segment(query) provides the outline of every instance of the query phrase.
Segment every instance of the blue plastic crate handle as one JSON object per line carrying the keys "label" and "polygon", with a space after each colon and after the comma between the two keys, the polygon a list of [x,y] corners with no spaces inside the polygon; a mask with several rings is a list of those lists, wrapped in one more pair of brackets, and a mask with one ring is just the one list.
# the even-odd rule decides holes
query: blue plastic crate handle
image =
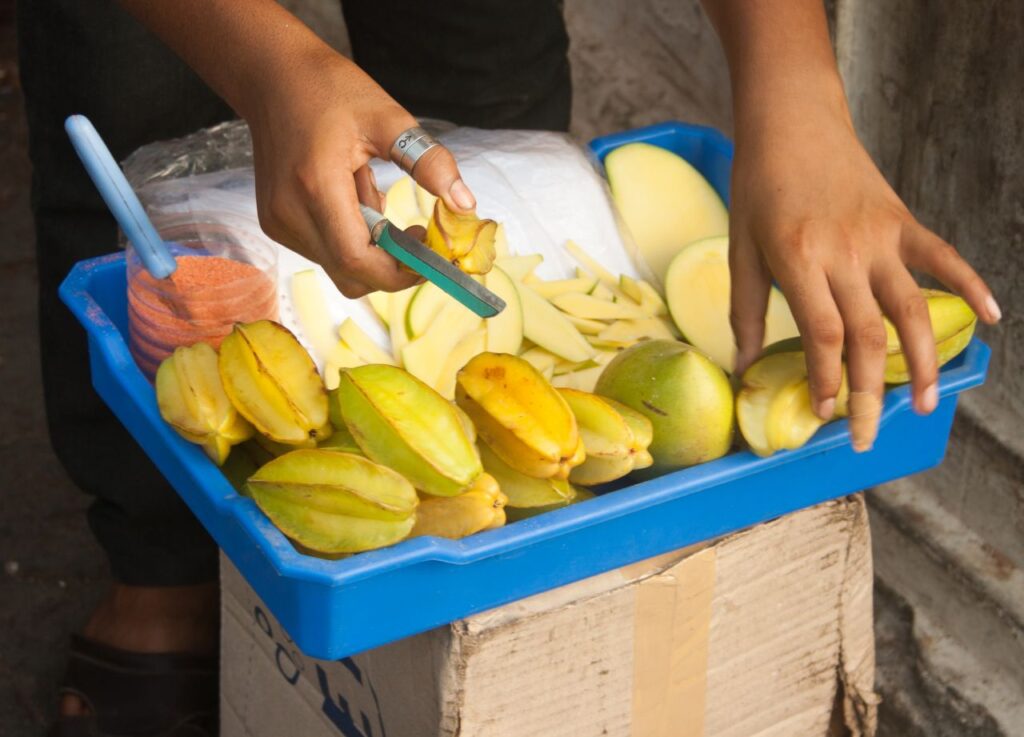
{"label": "blue plastic crate handle", "polygon": [[176,261],[150,221],[132,188],[104,142],[89,119],[81,115],[72,115],[66,119],[65,128],[78,155],[105,203],[132,244],[147,271],[158,279],[165,279],[176,270]]}

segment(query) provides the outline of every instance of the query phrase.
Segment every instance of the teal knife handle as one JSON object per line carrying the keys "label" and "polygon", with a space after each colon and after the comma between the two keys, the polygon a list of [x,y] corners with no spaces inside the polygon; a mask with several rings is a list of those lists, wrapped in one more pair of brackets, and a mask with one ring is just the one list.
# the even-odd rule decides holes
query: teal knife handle
{"label": "teal knife handle", "polygon": [[[490,293],[483,287],[422,244],[416,243],[407,248],[396,242],[393,233],[397,228],[380,214],[367,206],[361,205],[360,209],[370,231],[371,240],[389,254],[440,288],[473,312],[485,318],[492,317],[499,313],[506,304],[496,296]],[[413,253],[412,248],[424,254],[422,258]],[[440,268],[431,263],[431,259],[440,262]],[[455,276],[444,272],[453,271]]]}

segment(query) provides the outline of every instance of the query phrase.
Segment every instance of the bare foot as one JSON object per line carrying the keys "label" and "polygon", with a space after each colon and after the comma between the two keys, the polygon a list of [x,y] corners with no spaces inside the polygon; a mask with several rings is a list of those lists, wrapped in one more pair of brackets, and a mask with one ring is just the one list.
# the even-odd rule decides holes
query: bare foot
{"label": "bare foot", "polygon": [[[216,652],[219,642],[219,588],[217,582],[194,586],[164,587],[138,587],[115,584],[93,613],[83,630],[83,635],[88,639],[123,650],[141,653],[186,653],[209,656]],[[66,716],[84,716],[89,712],[86,704],[77,696],[63,695],[59,705],[60,714]]]}

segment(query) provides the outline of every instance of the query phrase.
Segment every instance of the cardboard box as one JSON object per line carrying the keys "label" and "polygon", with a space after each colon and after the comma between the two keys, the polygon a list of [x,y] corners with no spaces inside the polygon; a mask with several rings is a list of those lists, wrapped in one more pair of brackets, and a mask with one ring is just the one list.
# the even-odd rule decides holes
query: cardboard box
{"label": "cardboard box", "polygon": [[228,737],[697,737],[807,737],[846,734],[869,737],[875,732],[874,654],[870,539],[863,498],[856,496],[823,504],[721,539],[642,562],[501,607],[334,663],[304,657],[230,563],[223,561],[222,735]]}

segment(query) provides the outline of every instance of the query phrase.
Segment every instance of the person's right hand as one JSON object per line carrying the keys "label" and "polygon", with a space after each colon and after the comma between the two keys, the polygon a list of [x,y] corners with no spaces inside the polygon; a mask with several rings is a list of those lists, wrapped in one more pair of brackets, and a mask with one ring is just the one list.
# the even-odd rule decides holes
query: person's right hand
{"label": "person's right hand", "polygon": [[[389,159],[391,146],[401,132],[417,125],[417,120],[352,62],[330,51],[313,60],[297,62],[268,79],[249,99],[256,101],[245,110],[253,141],[257,202],[260,224],[268,236],[322,265],[343,294],[353,299],[375,290],[396,291],[417,283],[420,278],[370,242],[369,233],[357,207],[360,202],[381,211],[382,199],[368,163],[371,158]],[[415,180],[456,212],[475,208],[475,199],[462,180],[454,158],[444,147],[438,146],[425,153],[415,167]]]}

